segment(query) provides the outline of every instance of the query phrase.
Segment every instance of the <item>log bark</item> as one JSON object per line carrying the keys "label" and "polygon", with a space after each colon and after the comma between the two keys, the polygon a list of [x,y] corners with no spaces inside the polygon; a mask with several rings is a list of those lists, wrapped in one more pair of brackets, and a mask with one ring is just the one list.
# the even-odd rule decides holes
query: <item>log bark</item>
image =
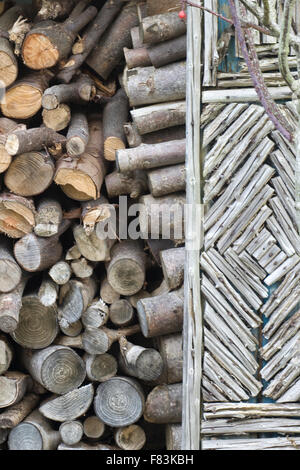
{"label": "log bark", "polygon": [[140,146],[142,144],[148,144],[146,145],[161,143],[170,141],[183,139],[186,135],[185,126],[177,126],[166,128],[146,134],[140,135],[134,123],[127,123],[124,125],[124,129],[129,147],[131,148]]}
{"label": "log bark", "polygon": [[107,0],[92,23],[87,29],[80,41],[74,45],[76,54],[72,55],[62,69],[58,75],[57,78],[60,82],[69,83],[76,72],[85,61],[105,31],[123,6],[122,0]]}
{"label": "log bark", "polygon": [[112,286],[111,286],[108,281],[106,277],[101,283],[100,288],[100,298],[107,304],[112,304],[112,303],[120,298],[120,294],[114,290]]}
{"label": "log bark", "polygon": [[73,390],[58,397],[57,396],[51,397],[41,404],[39,408],[40,413],[47,418],[58,422],[62,422],[74,420],[86,413],[92,402],[94,395],[93,384],[89,384]]}
{"label": "log bark", "polygon": [[146,47],[140,47],[132,49],[130,49],[126,47],[124,47],[123,51],[124,53],[126,64],[129,70],[138,67],[143,67],[150,66],[152,65],[148,52],[148,48]]}
{"label": "log bark", "polygon": [[63,221],[59,229],[58,233],[54,236],[47,238],[38,237],[34,234],[29,234],[20,239],[14,246],[14,255],[19,265],[26,271],[32,272],[41,271],[49,268],[58,261],[59,261],[62,255],[63,249],[58,237],[63,234],[68,229],[70,225],[69,221]]}
{"label": "log bark", "polygon": [[144,394],[139,384],[135,380],[125,377],[114,377],[100,384],[97,389],[94,404],[95,413],[104,423],[110,426],[115,427],[127,426],[133,424],[139,420],[143,413],[144,407]]}
{"label": "log bark", "polygon": [[141,450],[144,446],[146,442],[146,436],[145,432],[141,426],[133,424],[125,427],[119,428],[115,431],[114,436],[116,444],[123,450],[130,451]]}
{"label": "log bark", "polygon": [[83,348],[88,354],[95,355],[100,355],[106,353],[111,347],[114,342],[119,340],[121,336],[127,336],[137,334],[140,330],[139,325],[135,325],[117,330],[113,330],[105,327],[97,328],[86,328],[86,329],[82,336],[82,340]]}
{"label": "log bark", "polygon": [[35,22],[51,19],[53,20],[58,19],[63,19],[68,16],[74,7],[76,0],[35,0],[34,3],[35,8],[37,11],[35,18]]}
{"label": "log bark", "polygon": [[111,173],[106,176],[105,181],[106,188],[109,198],[113,198],[117,197],[121,195],[130,195],[131,199],[136,199],[145,194],[148,188],[146,176],[144,172],[140,170],[136,170],[131,174],[122,174],[116,171]]}
{"label": "log bark", "polygon": [[77,246],[82,256],[84,256],[87,260],[97,262],[102,261],[106,261],[110,260],[110,252],[112,247],[116,241],[108,238],[106,239],[100,239],[97,235],[95,230],[88,236],[82,225],[76,225],[73,230],[74,237],[76,241]]}
{"label": "log bark", "polygon": [[7,136],[10,133],[16,130],[22,130],[26,129],[26,126],[22,124],[18,124],[14,121],[10,119],[6,118],[0,118],[0,174],[6,171],[11,163],[13,157],[6,151],[5,147]]}
{"label": "log bark", "polygon": [[22,306],[19,313],[19,319],[17,327],[11,334],[15,342],[25,348],[34,349],[42,349],[52,344],[58,332],[57,317],[57,313],[55,307],[46,307],[42,305],[37,295],[30,295],[22,298]]}
{"label": "log bark", "polygon": [[131,41],[130,29],[133,27],[138,25],[138,16],[135,2],[129,2],[129,4],[124,6],[121,12],[113,23],[101,39],[100,43],[96,46],[94,50],[88,57],[86,63],[99,75],[106,80],[114,69],[120,63],[123,58],[123,47],[130,47]]}
{"label": "log bark", "polygon": [[14,372],[10,371],[3,374],[5,375],[0,376],[0,408],[5,408],[9,406],[13,405],[17,403],[22,399],[26,392],[32,385],[32,381],[29,375],[26,375],[20,372]]}
{"label": "log bark", "polygon": [[148,44],[154,44],[166,41],[177,37],[182,35],[186,33],[186,24],[184,20],[180,19],[177,12],[169,12],[171,13],[159,14],[161,15],[148,16],[142,19],[140,23],[140,30],[143,43]]}
{"label": "log bark", "polygon": [[161,375],[158,380],[159,383],[163,383],[168,384],[178,383],[182,382],[183,368],[183,354],[182,333],[177,333],[179,334],[174,334],[163,336],[156,338],[155,343],[163,360],[163,371]]}
{"label": "log bark", "polygon": [[63,130],[69,126],[71,119],[71,109],[69,105],[65,104],[59,104],[58,107],[52,110],[43,109],[42,115],[43,119],[44,126],[57,132],[59,132]]}
{"label": "log bark", "polygon": [[157,69],[153,66],[137,68],[133,70],[129,70],[125,69],[123,77],[123,84],[131,106],[138,106],[185,99],[186,75],[186,67],[185,62],[174,62],[176,63],[166,65]]}
{"label": "log bark", "polygon": [[85,151],[88,144],[89,136],[89,132],[88,121],[85,113],[81,111],[73,112],[67,135],[67,142],[66,147],[68,155],[72,157],[82,155]]}
{"label": "log bark", "polygon": [[185,101],[177,101],[173,102],[153,105],[132,110],[130,112],[133,121],[136,126],[137,130],[141,135],[151,133],[165,128],[183,125],[185,124],[186,114],[186,106]]}
{"label": "log bark", "polygon": [[62,287],[60,293],[61,303],[59,307],[59,322],[62,327],[66,328],[79,320],[86,309],[95,296],[96,288],[96,282],[92,277],[81,281],[76,280],[72,280]]}
{"label": "log bark", "polygon": [[78,80],[69,84],[63,84],[55,85],[49,88],[44,92],[42,101],[42,105],[44,109],[51,110],[55,109],[61,104],[66,103],[81,104],[85,104],[92,100],[96,93],[96,87],[94,81],[87,75],[81,75]]}
{"label": "log bark", "polygon": [[85,152],[78,158],[72,159],[69,157],[63,157],[58,163],[55,177],[55,181],[70,198],[80,201],[85,201],[99,198],[102,185],[106,171],[103,154],[103,146],[102,123],[100,116],[94,116],[89,122],[89,141]]}
{"label": "log bark", "polygon": [[150,145],[143,144],[138,147],[129,149],[119,150],[116,153],[116,163],[118,171],[124,173],[128,173],[137,170],[148,170],[154,168],[181,163],[185,162],[185,147],[186,143],[184,138],[180,140],[177,140]]}
{"label": "log bark", "polygon": [[58,432],[53,429],[47,420],[43,418],[38,411],[33,411],[25,420],[14,428],[12,430],[9,435],[8,442],[8,446],[9,450],[52,450],[56,449],[60,439]]}
{"label": "log bark", "polygon": [[82,321],[83,325],[87,328],[99,328],[105,325],[109,318],[109,310],[107,305],[100,299],[98,300],[94,300],[88,307],[82,315]]}
{"label": "log bark", "polygon": [[5,148],[8,153],[13,156],[19,154],[27,153],[33,151],[39,151],[47,147],[52,146],[57,143],[61,143],[65,142],[65,137],[57,133],[50,129],[40,127],[26,130],[18,130],[11,133],[7,135],[6,143]]}
{"label": "log bark", "polygon": [[145,406],[144,419],[149,422],[159,424],[181,423],[182,403],[182,384],[173,384],[171,385],[161,385],[154,388],[147,397]]}
{"label": "log bark", "polygon": [[12,347],[9,342],[7,337],[4,335],[0,334],[0,376],[6,372],[9,368],[12,360],[13,358],[13,351]]}
{"label": "log bark", "polygon": [[[150,238],[146,240],[146,242],[147,246],[152,257],[154,262],[159,266],[161,266],[160,252],[169,249],[174,248],[175,243],[171,240],[165,239],[152,239]],[[163,281],[165,285],[166,289],[164,291],[166,292],[170,290],[167,284]],[[156,291],[152,291],[152,295],[156,295],[153,293]],[[162,285],[161,283],[161,287],[163,287]],[[163,293],[165,292],[160,292]],[[150,296],[149,294],[148,297]]]}
{"label": "log bark", "polygon": [[53,265],[49,271],[49,275],[54,282],[59,285],[63,285],[67,283],[70,279],[72,274],[72,271],[68,263],[64,261],[60,261]]}
{"label": "log bark", "polygon": [[148,172],[148,185],[151,193],[154,197],[158,197],[174,193],[180,191],[184,191],[186,186],[186,182],[185,165],[180,163],[179,165],[173,165],[165,168],[155,169]]}
{"label": "log bark", "polygon": [[163,361],[161,356],[157,350],[150,348],[145,348],[131,343],[123,336],[119,341],[121,357],[121,364],[123,367],[124,372],[141,380],[150,381],[158,379],[162,373],[163,367]]}
{"label": "log bark", "polygon": [[86,370],[87,376],[91,381],[96,382],[104,382],[109,379],[113,377],[117,374],[118,365],[116,359],[110,354],[105,353],[103,354],[95,355],[85,354],[83,358],[85,362],[86,366]]}
{"label": "log bark", "polygon": [[137,310],[140,324],[143,335],[148,338],[174,333],[181,331],[183,323],[183,307],[182,290],[168,293],[158,296],[139,300],[137,304]]}
{"label": "log bark", "polygon": [[35,152],[23,153],[17,156],[13,161],[7,171],[4,178],[5,184],[9,190],[18,195],[28,197],[39,195],[49,187],[53,181],[55,170],[54,160],[45,152],[39,151],[41,152]]}
{"label": "log bark", "polygon": [[50,346],[42,350],[36,351],[22,350],[22,356],[23,362],[26,368],[34,380],[35,380],[51,392],[60,395],[62,395],[76,389],[81,385],[85,378],[85,370],[84,363],[82,360],[71,348],[57,345],[55,346]]}
{"label": "log bark", "polygon": [[13,253],[12,246],[9,240],[6,237],[2,236],[0,238],[0,293],[7,293],[15,289],[21,281],[22,272],[19,266],[16,262],[14,258]]}
{"label": "log bark", "polygon": [[27,234],[31,233],[35,224],[35,209],[33,200],[9,193],[0,193],[0,231],[11,238],[20,238]]}
{"label": "log bark", "polygon": [[112,303],[109,308],[109,318],[115,326],[120,327],[126,326],[132,322],[134,316],[134,312],[133,308],[127,299],[121,299]]}
{"label": "log bark", "polygon": [[79,31],[85,27],[94,17],[97,12],[97,8],[90,6],[85,9],[88,1],[81,1],[75,8],[67,20],[62,23],[56,23],[51,20],[43,21],[35,25],[26,36],[22,46],[22,57],[26,66],[32,69],[37,70],[45,69],[53,67],[61,60],[66,59],[72,49],[72,46]]}
{"label": "log bark", "polygon": [[171,290],[178,288],[181,286],[184,280],[185,253],[185,248],[183,247],[160,251],[161,265],[163,270],[164,278],[168,285]]}
{"label": "log bark", "polygon": [[37,236],[42,237],[49,237],[53,236],[57,234],[61,223],[63,218],[63,213],[62,208],[60,203],[55,199],[42,198],[37,205],[37,212],[35,218],[35,224],[34,231]]}
{"label": "log bark", "polygon": [[182,436],[182,426],[179,424],[167,424],[166,427],[165,435],[166,441],[166,449],[169,450],[181,450],[182,448],[181,442]]}
{"label": "log bark", "polygon": [[79,443],[83,436],[83,426],[81,422],[80,421],[76,421],[72,420],[74,421],[68,421],[64,422],[60,425],[59,430],[60,436],[63,443],[71,446]]}
{"label": "log bark", "polygon": [[42,97],[44,92],[47,88],[52,74],[48,71],[37,73],[30,73],[23,77],[8,88],[5,94],[5,98],[0,105],[3,115],[9,118],[16,119],[28,119],[32,117],[41,109],[42,103]]}
{"label": "log bark", "polygon": [[0,429],[12,429],[16,427],[20,423],[35,409],[39,402],[40,398],[37,394],[33,393],[29,393],[19,402],[11,406],[0,414]]}
{"label": "log bark", "polygon": [[105,431],[105,424],[96,416],[89,416],[84,420],[83,427],[85,436],[90,439],[98,439],[102,437]]}
{"label": "log bark", "polygon": [[143,245],[139,241],[127,240],[120,243],[114,246],[111,251],[111,260],[107,267],[107,278],[109,283],[115,291],[122,295],[128,296],[136,294],[143,287],[145,280],[145,272],[146,268],[145,263],[145,254],[143,251]]}
{"label": "log bark", "polygon": [[110,161],[114,161],[116,157],[116,151],[126,147],[126,139],[123,127],[124,123],[128,120],[129,107],[127,95],[121,88],[117,92],[106,105],[103,112],[103,123],[104,145],[104,157]]}
{"label": "log bark", "polygon": [[6,333],[10,333],[14,332],[17,328],[19,323],[19,319],[20,311],[22,304],[22,296],[29,276],[23,274],[21,279],[19,283],[15,288],[15,289],[8,293],[0,295],[0,330]]}

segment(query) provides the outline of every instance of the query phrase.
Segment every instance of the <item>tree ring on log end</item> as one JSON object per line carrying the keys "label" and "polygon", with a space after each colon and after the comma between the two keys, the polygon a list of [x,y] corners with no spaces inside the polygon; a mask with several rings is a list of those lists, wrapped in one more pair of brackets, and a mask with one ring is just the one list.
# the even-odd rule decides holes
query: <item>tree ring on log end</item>
{"label": "tree ring on log end", "polygon": [[43,440],[40,432],[36,426],[30,423],[21,423],[11,430],[8,441],[9,450],[43,450]]}
{"label": "tree ring on log end", "polygon": [[1,105],[1,109],[4,115],[9,118],[18,119],[27,119],[32,117],[38,112],[41,107],[42,101],[42,95],[40,90],[30,85],[25,84],[14,87],[13,85],[6,93],[4,99]]}
{"label": "tree ring on log end", "polygon": [[24,40],[23,49],[23,59],[25,64],[30,68],[35,70],[39,70],[53,67],[59,59],[59,51],[45,35],[41,34],[31,34]]}
{"label": "tree ring on log end", "polygon": [[11,56],[2,50],[0,53],[0,81],[7,87],[14,83],[17,78],[18,74],[18,69],[16,61],[17,60],[13,60]]}

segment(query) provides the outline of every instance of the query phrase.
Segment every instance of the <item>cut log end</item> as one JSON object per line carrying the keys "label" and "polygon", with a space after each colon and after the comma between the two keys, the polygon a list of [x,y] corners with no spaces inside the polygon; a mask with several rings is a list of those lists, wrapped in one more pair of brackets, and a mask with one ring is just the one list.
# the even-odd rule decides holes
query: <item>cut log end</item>
{"label": "cut log end", "polygon": [[20,119],[28,119],[34,116],[38,112],[41,107],[42,101],[42,93],[36,88],[26,84],[24,84],[17,87],[13,87],[8,90],[5,95],[5,99],[1,105],[1,109],[4,115],[9,118]]}
{"label": "cut log end", "polygon": [[66,146],[68,155],[73,156],[78,156],[82,154],[85,151],[86,145],[79,136],[73,136],[73,137],[69,139]]}
{"label": "cut log end", "polygon": [[46,126],[47,127],[54,130],[58,132],[64,129],[69,125],[71,118],[71,112],[70,107],[66,104],[60,104],[54,109],[49,110],[44,108],[42,115],[43,115],[43,121]]}
{"label": "cut log end", "polygon": [[59,52],[57,49],[47,37],[41,34],[30,34],[25,40],[23,46],[23,59],[25,64],[30,68],[35,70],[39,70],[53,67],[59,59]]}
{"label": "cut log end", "polygon": [[3,86],[7,87],[14,83],[17,78],[18,74],[18,67],[16,61],[11,55],[1,50],[0,55],[0,83],[4,85]]}
{"label": "cut log end", "polygon": [[90,177],[86,174],[78,170],[66,169],[60,169],[57,173],[55,179],[56,184],[60,185],[65,194],[72,199],[79,201],[86,201],[95,199],[100,196],[97,193],[97,189],[94,183]]}
{"label": "cut log end", "polygon": [[116,151],[120,149],[124,149],[126,147],[125,146],[124,142],[120,139],[112,136],[107,138],[104,143],[104,156],[106,160],[111,161],[115,161],[116,159]]}

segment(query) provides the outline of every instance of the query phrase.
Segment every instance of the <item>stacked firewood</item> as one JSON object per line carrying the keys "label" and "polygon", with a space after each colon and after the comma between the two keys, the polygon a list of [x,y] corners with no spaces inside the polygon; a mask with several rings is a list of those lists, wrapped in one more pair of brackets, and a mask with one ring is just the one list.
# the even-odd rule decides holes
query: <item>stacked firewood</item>
{"label": "stacked firewood", "polygon": [[[178,236],[182,223],[174,215],[169,222],[169,237],[162,239],[162,224],[149,234],[147,230],[155,209],[156,214],[175,203],[183,209],[185,200],[185,78],[186,22],[177,16],[181,3],[167,0],[143,2],[118,0],[93,1],[37,0],[30,7],[8,6],[0,17],[0,78],[5,86],[1,102],[0,134],[0,170],[3,175],[0,204],[0,449],[31,449],[180,449],[181,419],[184,234]],[[127,213],[122,212],[119,196],[123,196],[127,204],[140,202],[139,227],[142,236],[137,241],[121,235],[120,227],[127,224]],[[107,238],[100,236],[115,214],[117,222],[115,236]]]}

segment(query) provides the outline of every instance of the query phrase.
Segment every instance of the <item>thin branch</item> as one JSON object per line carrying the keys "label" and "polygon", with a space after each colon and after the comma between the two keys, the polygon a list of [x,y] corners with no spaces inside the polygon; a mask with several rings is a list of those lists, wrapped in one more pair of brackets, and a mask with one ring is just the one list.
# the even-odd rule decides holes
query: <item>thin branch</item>
{"label": "thin branch", "polygon": [[[247,64],[257,94],[266,112],[278,130],[290,141],[293,139],[293,131],[285,118],[272,98],[266,86],[260,69],[259,62],[250,29],[243,30],[235,4],[234,0],[229,0],[229,3],[238,38],[244,58]],[[247,16],[244,6],[244,15]]]}
{"label": "thin branch", "polygon": [[264,9],[263,18],[263,23],[265,26],[269,26],[276,17],[276,13],[274,8],[274,4],[275,4],[274,0],[263,0]]}
{"label": "thin branch", "polygon": [[293,92],[297,92],[299,98],[299,81],[294,79],[289,67],[288,63],[289,47],[290,39],[291,25],[293,9],[295,4],[295,0],[286,0],[284,5],[284,9],[279,42],[279,55],[278,53],[279,68],[282,76]]}
{"label": "thin branch", "polygon": [[263,22],[264,15],[262,10],[257,4],[256,6],[256,2],[252,2],[251,0],[240,0],[240,1],[244,6],[245,7],[262,23],[264,23]]}

